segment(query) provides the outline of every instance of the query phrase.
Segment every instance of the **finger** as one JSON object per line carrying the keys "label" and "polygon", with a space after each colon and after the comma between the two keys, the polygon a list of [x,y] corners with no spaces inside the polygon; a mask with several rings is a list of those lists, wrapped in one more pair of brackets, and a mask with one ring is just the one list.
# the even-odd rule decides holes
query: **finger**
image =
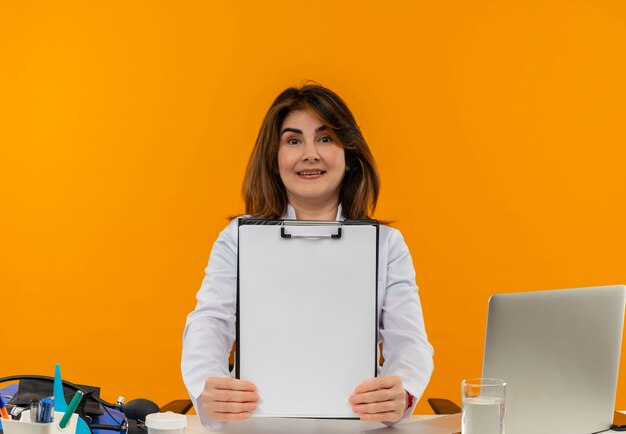
{"label": "finger", "polygon": [[373,391],[379,389],[380,377],[376,378],[373,378],[366,381],[358,385],[355,389],[355,394],[363,393]]}
{"label": "finger", "polygon": [[249,412],[231,413],[226,413],[214,412],[209,415],[214,420],[220,422],[239,421],[244,420],[250,418],[251,414]]}
{"label": "finger", "polygon": [[396,391],[392,389],[382,389],[374,391],[356,394],[351,396],[349,402],[352,404],[358,404],[378,402],[386,401],[399,398],[402,395]]}
{"label": "finger", "polygon": [[246,380],[241,380],[232,378],[216,377],[206,380],[208,385],[210,381],[210,385],[217,389],[237,390],[246,391],[256,391],[256,387],[254,383]]}
{"label": "finger", "polygon": [[399,377],[384,376],[370,379],[362,383],[355,389],[355,393],[362,393],[371,391],[381,389],[391,388],[396,385],[401,385]]}
{"label": "finger", "polygon": [[252,412],[257,408],[257,404],[253,402],[246,402],[242,403],[236,402],[215,402],[212,407],[214,412],[223,413],[233,413]]}
{"label": "finger", "polygon": [[368,414],[364,414],[360,415],[360,420],[364,422],[394,422],[400,419],[401,415],[396,412],[385,412],[387,413]]}
{"label": "finger", "polygon": [[364,404],[356,405],[352,407],[353,411],[358,414],[374,414],[390,412],[395,412],[399,411],[401,407],[401,403],[394,401],[387,401],[385,402],[380,402],[369,404]]}
{"label": "finger", "polygon": [[254,392],[249,392],[233,390],[218,389],[211,393],[211,400],[217,402],[237,402],[241,403],[248,402],[257,402],[259,398],[258,393]]}

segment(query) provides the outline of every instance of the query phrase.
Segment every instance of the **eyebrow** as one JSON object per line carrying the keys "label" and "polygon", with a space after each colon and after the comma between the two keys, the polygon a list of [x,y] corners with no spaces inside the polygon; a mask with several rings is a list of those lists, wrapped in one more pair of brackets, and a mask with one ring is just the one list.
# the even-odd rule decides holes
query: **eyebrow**
{"label": "eyebrow", "polygon": [[[281,137],[284,133],[289,132],[291,132],[302,135],[303,134],[302,130],[293,128],[284,128],[281,133]],[[326,130],[328,127],[325,125],[323,125],[315,129],[315,133]]]}

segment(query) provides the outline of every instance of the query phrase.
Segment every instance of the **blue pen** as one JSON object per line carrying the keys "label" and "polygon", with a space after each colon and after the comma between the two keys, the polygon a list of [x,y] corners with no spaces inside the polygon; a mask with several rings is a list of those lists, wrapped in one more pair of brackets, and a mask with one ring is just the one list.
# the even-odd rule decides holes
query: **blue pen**
{"label": "blue pen", "polygon": [[53,422],[54,418],[54,401],[53,397],[47,397],[42,399],[39,403],[37,422],[41,423],[49,423]]}

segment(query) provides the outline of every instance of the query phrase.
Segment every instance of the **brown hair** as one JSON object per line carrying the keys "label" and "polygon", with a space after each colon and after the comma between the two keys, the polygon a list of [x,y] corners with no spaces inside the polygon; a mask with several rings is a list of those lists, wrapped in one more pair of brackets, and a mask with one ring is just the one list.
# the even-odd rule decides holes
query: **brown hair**
{"label": "brown hair", "polygon": [[316,84],[308,84],[299,88],[291,87],[284,90],[271,105],[264,119],[248,164],[242,190],[247,214],[257,217],[272,218],[280,218],[286,211],[288,202],[286,190],[279,174],[277,160],[280,137],[280,129],[285,118],[292,110],[309,110],[317,115],[326,126],[330,128],[345,152],[346,170],[340,189],[339,198],[344,215],[349,219],[368,219],[375,208],[379,193],[380,183],[373,156],[350,110],[341,98],[330,90]]}

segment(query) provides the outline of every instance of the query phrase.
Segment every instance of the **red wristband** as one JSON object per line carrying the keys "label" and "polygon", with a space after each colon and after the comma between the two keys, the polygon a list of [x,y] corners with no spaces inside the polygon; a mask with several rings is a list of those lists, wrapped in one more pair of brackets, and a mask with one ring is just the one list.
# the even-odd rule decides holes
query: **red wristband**
{"label": "red wristband", "polygon": [[407,406],[405,410],[410,408],[413,406],[414,398],[408,391],[406,391],[407,399]]}

